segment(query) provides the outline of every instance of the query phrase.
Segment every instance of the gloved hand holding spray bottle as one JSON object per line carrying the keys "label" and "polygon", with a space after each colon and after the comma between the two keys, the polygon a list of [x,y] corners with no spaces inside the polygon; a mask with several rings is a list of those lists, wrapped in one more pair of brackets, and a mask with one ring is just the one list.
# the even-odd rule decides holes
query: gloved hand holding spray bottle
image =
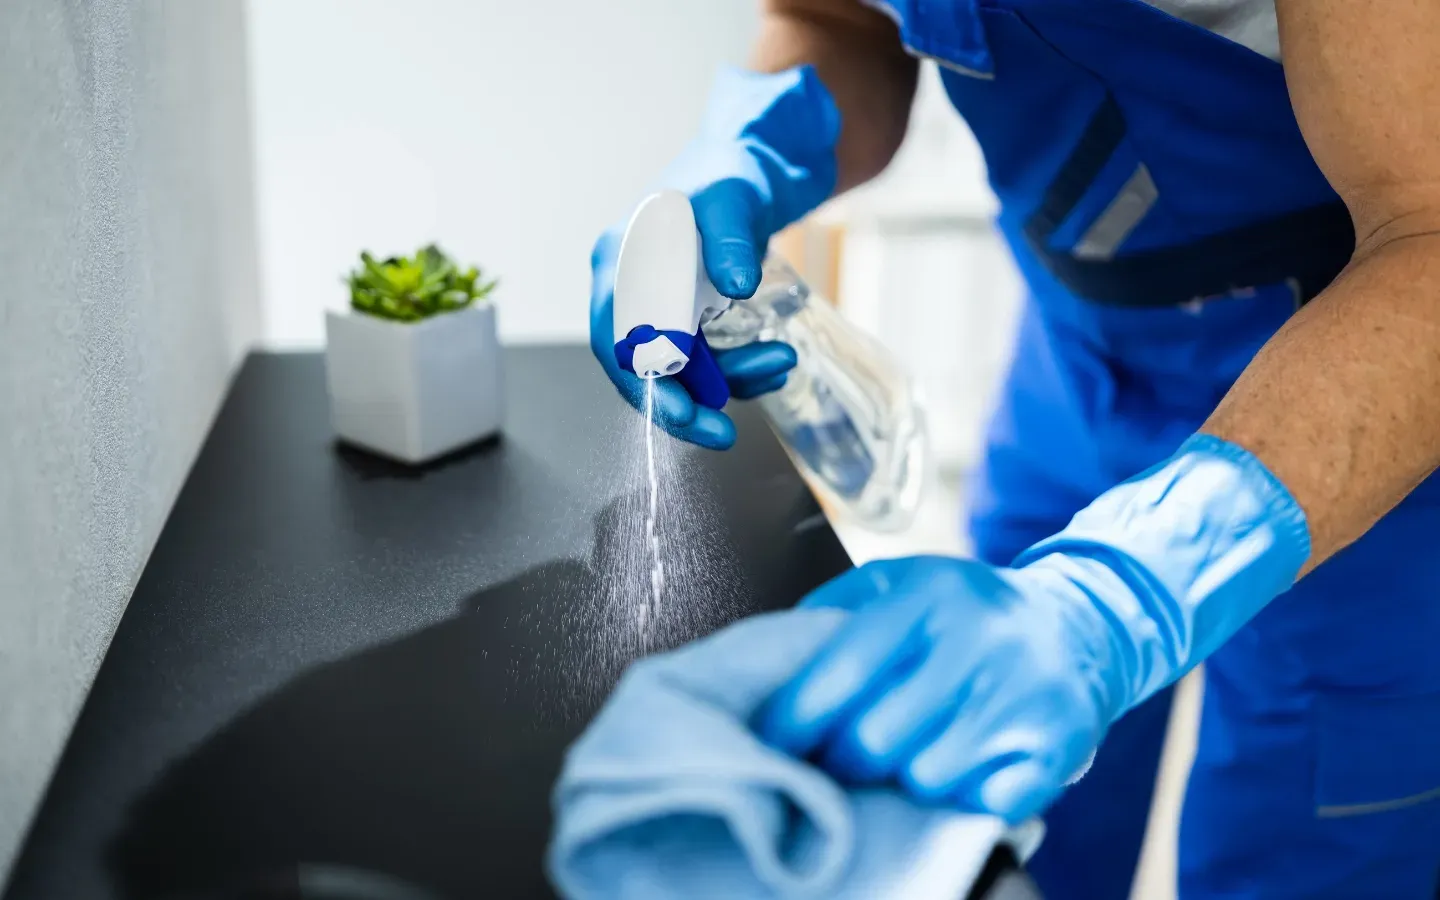
{"label": "gloved hand holding spray bottle", "polygon": [[793,269],[765,251],[771,236],[822,204],[835,191],[840,117],[833,100],[812,68],[805,66],[772,75],[725,69],[717,80],[700,134],[658,178],[653,196],[599,239],[592,257],[591,348],[610,379],[635,408],[643,404],[643,375],[652,380],[655,423],[677,438],[711,449],[727,449],[735,440],[734,425],[722,410],[729,398],[758,399],[779,436],[826,499],[865,526],[883,530],[905,526],[918,503],[925,472],[925,431],[906,376],[885,349],[850,325],[822,299],[813,297]]}
{"label": "gloved hand holding spray bottle", "polygon": [[635,211],[622,238],[614,275],[614,355],[620,369],[646,379],[673,377],[697,404],[713,411],[724,407],[732,394],[715,352],[758,346],[781,340],[795,349],[796,363],[759,401],[775,431],[824,494],[865,525],[878,529],[901,527],[913,516],[923,482],[925,446],[923,422],[903,373],[884,348],[849,324],[825,300],[813,300],[806,285],[787,264],[772,255],[765,263],[759,288],[749,299],[733,300],[718,293],[703,263],[703,243],[689,197],[671,189],[648,196]]}

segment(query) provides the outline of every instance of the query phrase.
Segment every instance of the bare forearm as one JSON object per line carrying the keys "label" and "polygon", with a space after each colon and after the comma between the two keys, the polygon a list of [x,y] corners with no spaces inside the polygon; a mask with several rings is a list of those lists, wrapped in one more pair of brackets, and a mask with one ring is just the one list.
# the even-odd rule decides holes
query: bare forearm
{"label": "bare forearm", "polygon": [[807,63],[813,65],[835,99],[842,115],[842,130],[837,152],[839,171],[837,194],[874,177],[890,162],[903,139],[916,86],[918,63],[904,52],[893,22],[855,0],[765,0],[761,33],[750,63],[758,71],[774,72]]}
{"label": "bare forearm", "polygon": [[1256,358],[1204,428],[1253,451],[1289,489],[1306,513],[1313,551],[1306,572],[1360,536],[1440,464],[1440,120],[1425,114],[1440,97],[1440,77],[1431,59],[1440,34],[1440,4],[1386,0],[1276,0],[1291,101],[1312,154],[1351,212],[1358,240],[1355,256],[1340,277],[1288,323]]}
{"label": "bare forearm", "polygon": [[1416,234],[1362,250],[1336,282],[1295,316],[1260,353],[1203,429],[1249,449],[1286,485],[1307,514],[1313,551],[1306,572],[1356,539],[1440,464],[1440,234]]}

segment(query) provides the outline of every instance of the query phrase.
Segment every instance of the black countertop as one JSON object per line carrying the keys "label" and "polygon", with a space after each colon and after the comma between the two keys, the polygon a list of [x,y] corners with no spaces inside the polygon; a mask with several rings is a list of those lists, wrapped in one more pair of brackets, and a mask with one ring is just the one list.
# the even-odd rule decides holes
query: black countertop
{"label": "black countertop", "polygon": [[334,446],[319,355],[254,353],[244,364],[138,584],[11,877],[6,900],[340,897],[348,900],[552,896],[539,865],[550,826],[548,795],[563,754],[631,658],[699,636],[751,611],[782,608],[850,564],[846,554],[756,410],[740,403],[733,410],[742,438],[731,453],[708,453],[662,438],[662,532],[667,542],[667,596],[642,627],[638,605],[650,587],[643,535],[645,488],[642,420],[621,402],[582,347],[507,349],[507,415],[503,438],[414,471]]}

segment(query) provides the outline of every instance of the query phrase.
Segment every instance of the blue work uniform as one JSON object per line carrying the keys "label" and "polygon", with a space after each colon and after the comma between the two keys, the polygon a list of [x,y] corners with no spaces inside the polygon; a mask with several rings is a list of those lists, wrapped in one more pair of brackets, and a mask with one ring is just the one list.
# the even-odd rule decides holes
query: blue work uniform
{"label": "blue work uniform", "polygon": [[[970,525],[979,556],[998,565],[1066,524],[1070,516],[1108,488],[1169,456],[1205,419],[1266,339],[1341,271],[1354,247],[1348,212],[1315,165],[1296,124],[1279,62],[1138,0],[864,0],[892,16],[909,51],[939,63],[949,97],[979,139],[1002,210],[998,222],[1030,287],[1016,351],[973,490]],[[1202,723],[1181,826],[1180,893],[1183,898],[1434,898],[1440,866],[1440,575],[1431,544],[1440,538],[1440,491],[1432,478],[1360,540],[1286,592],[1206,663]],[[1140,849],[1171,701],[1168,691],[1131,712],[1111,730],[1091,771],[1047,815],[1048,835],[1032,869],[1050,900],[1126,898]]]}

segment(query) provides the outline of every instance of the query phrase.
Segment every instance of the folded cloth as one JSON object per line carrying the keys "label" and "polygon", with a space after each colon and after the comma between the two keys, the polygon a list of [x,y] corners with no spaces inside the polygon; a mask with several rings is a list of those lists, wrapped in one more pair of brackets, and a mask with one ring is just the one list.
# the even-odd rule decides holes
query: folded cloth
{"label": "folded cloth", "polygon": [[760,742],[748,725],[761,704],[815,653],[850,613],[822,608],[775,613],[747,619],[708,638],[632,666],[594,722],[570,750],[552,799],[557,817],[548,859],[549,875],[560,893],[571,900],[683,898],[915,898],[964,896],[998,842],[1009,842],[1023,860],[1040,840],[1038,822],[1010,831],[999,819],[919,806],[898,792],[875,789],[849,791],[812,766]]}

